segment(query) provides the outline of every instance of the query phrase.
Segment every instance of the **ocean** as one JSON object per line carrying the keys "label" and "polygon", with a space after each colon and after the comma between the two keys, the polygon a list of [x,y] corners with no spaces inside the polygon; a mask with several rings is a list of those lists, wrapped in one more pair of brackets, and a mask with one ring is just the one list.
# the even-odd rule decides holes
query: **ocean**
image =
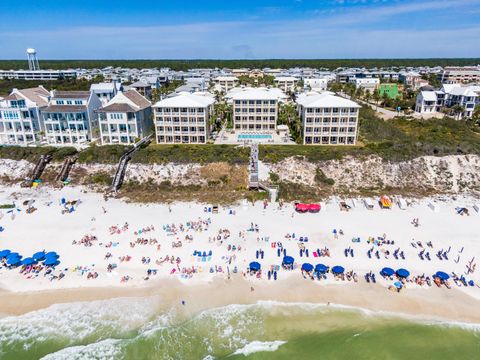
{"label": "ocean", "polygon": [[117,299],[56,305],[19,316],[0,317],[0,360],[57,359],[178,359],[184,360],[243,359],[323,359],[347,360],[366,359],[422,359],[480,359],[480,326],[434,321],[418,320],[340,306],[296,303],[261,302],[250,305],[232,305],[210,309],[194,314],[189,314],[188,304],[176,306],[165,312],[159,312],[157,298],[124,298]]}

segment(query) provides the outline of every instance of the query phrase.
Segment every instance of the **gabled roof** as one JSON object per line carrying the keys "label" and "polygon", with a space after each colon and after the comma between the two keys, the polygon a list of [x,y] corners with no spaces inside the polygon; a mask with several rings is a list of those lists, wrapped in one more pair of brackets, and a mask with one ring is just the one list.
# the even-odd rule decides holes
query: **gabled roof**
{"label": "gabled roof", "polygon": [[151,106],[151,103],[134,89],[124,92],[120,92],[111,99],[106,105],[99,109],[100,112],[134,112],[142,110],[147,108]]}
{"label": "gabled roof", "polygon": [[48,90],[41,86],[37,86],[39,87],[17,90],[20,95],[33,102],[39,107],[47,106],[48,105],[48,101],[50,94]]}

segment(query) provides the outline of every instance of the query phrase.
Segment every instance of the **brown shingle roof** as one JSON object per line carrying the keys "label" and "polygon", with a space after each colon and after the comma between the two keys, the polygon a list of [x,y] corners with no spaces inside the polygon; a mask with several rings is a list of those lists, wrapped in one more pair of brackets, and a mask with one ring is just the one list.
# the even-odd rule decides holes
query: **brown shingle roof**
{"label": "brown shingle roof", "polygon": [[67,112],[71,113],[78,112],[85,112],[88,108],[84,105],[51,105],[49,106],[42,111],[45,113],[49,113],[60,112],[58,113]]}
{"label": "brown shingle roof", "polygon": [[151,105],[150,101],[149,101],[135,90],[129,90],[124,93],[124,95],[142,109],[144,109],[150,107]]}
{"label": "brown shingle roof", "polygon": [[54,98],[65,99],[87,99],[91,96],[89,91],[55,91],[54,96]]}
{"label": "brown shingle roof", "polygon": [[98,112],[134,112],[138,111],[138,110],[125,103],[116,103],[103,107],[98,110]]}
{"label": "brown shingle roof", "polygon": [[49,91],[44,88],[40,86],[38,86],[38,87],[19,90],[20,93],[24,96],[30,100],[34,102],[40,107],[47,106],[48,104],[48,98],[50,95]]}

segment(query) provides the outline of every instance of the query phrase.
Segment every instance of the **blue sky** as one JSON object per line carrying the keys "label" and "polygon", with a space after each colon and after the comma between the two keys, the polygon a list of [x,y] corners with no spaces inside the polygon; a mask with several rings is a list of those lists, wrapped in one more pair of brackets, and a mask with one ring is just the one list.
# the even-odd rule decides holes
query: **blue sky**
{"label": "blue sky", "polygon": [[25,48],[36,47],[40,59],[198,59],[202,58],[235,59],[292,58],[387,58],[444,57],[480,57],[480,0],[296,0],[258,1],[160,0],[155,1],[135,0],[102,1],[98,0],[24,0],[19,2],[11,1],[0,1],[0,59],[25,59]]}

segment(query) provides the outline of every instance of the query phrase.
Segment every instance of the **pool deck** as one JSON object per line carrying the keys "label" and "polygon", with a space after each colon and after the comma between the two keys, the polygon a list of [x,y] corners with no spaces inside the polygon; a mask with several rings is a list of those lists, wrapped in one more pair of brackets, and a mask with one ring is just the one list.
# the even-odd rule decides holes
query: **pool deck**
{"label": "pool deck", "polygon": [[[277,132],[253,132],[243,131],[225,130],[221,130],[214,144],[236,144],[238,145],[255,143],[260,144],[272,144],[293,145],[296,143],[294,141],[290,140],[290,138],[285,136],[285,132],[281,135],[277,134]],[[264,139],[238,139],[239,134],[248,134],[271,135],[270,139],[262,138]]]}

